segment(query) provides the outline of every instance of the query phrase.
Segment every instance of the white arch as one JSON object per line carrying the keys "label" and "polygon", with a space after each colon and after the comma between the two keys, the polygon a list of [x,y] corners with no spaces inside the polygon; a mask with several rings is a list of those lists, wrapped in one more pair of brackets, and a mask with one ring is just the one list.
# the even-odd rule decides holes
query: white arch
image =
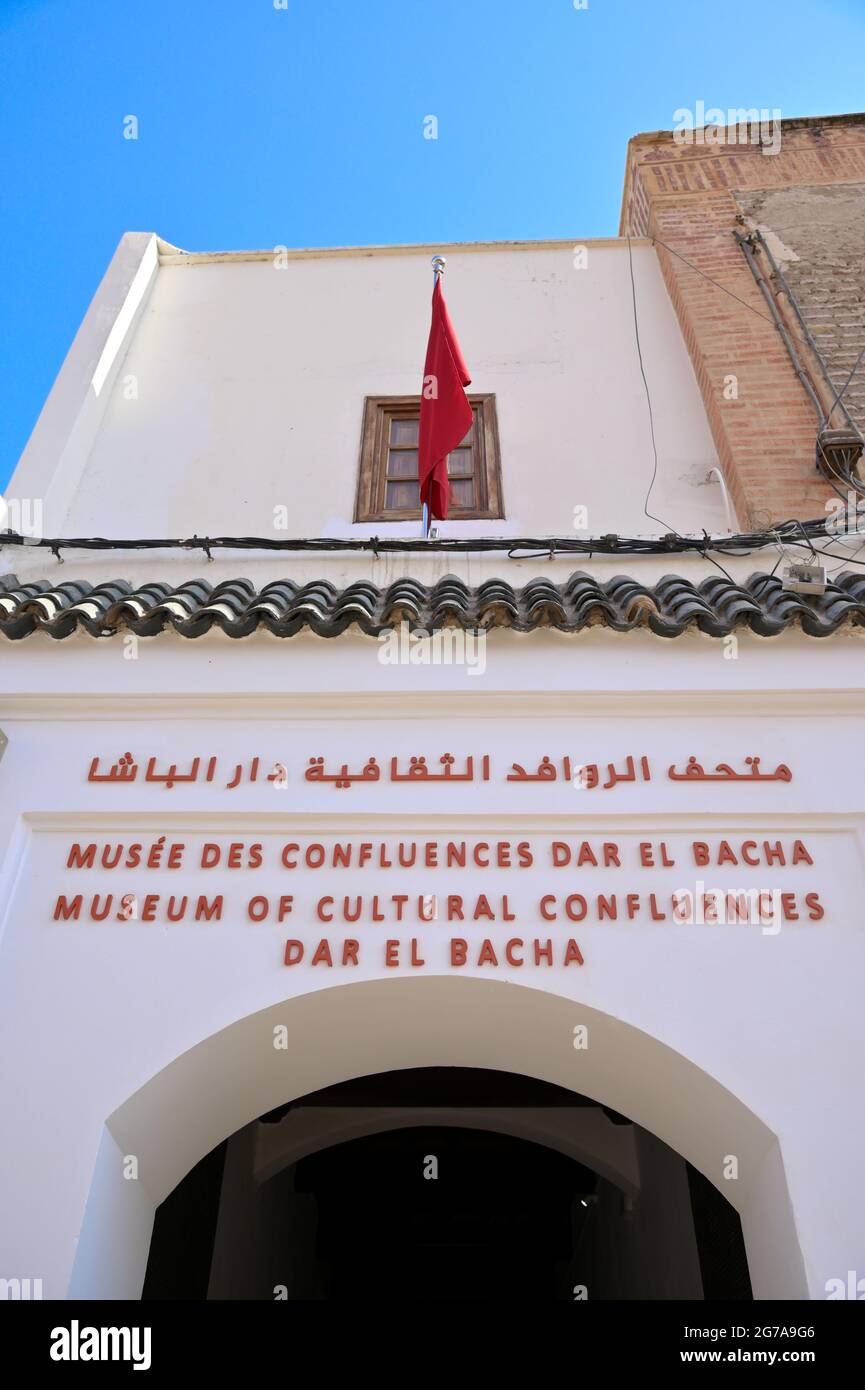
{"label": "white arch", "polygon": [[263,1183],[310,1154],[360,1138],[407,1128],[460,1128],[510,1136],[551,1149],[591,1169],[631,1198],[640,1195],[639,1165],[633,1125],[614,1124],[598,1106],[580,1106],[577,1110],[560,1106],[485,1107],[473,1106],[370,1106],[328,1107],[317,1105],[291,1110],[279,1123],[257,1125],[254,1167],[255,1183]]}
{"label": "white arch", "polygon": [[[652,1132],[699,1169],[739,1211],[756,1299],[809,1298],[806,1277],[777,1137],[750,1109],[694,1063],[633,1026],[553,993],[510,983],[453,976],[400,977],[323,989],[261,1010],[206,1038],[155,1075],[108,1118],[95,1168],[69,1291],[72,1297],[139,1298],[143,1281],[155,1208],[199,1159],[236,1130],[290,1100],[344,1080],[394,1069],[436,1066],[474,1067],[529,1075],[572,1090],[607,1105]],[[139,1181],[123,1181],[121,1155],[137,1156]],[[573,1029],[579,1023],[588,1026],[589,1047],[574,1049]],[[724,1162],[732,1154],[738,1161],[738,1179],[724,1182]],[[274,1028],[287,1029],[288,1049],[274,1048]]]}

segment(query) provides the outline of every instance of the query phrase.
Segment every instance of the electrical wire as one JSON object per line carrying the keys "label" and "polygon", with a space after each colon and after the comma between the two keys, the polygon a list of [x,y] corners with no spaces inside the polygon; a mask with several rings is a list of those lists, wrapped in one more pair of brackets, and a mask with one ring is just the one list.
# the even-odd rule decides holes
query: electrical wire
{"label": "electrical wire", "polygon": [[832,412],[841,401],[852,381],[860,365],[865,357],[865,346],[864,344],[844,385],[836,395],[831,407],[827,413],[827,418],[830,418]]}
{"label": "electrical wire", "polygon": [[493,537],[424,539],[419,537],[279,538],[255,536],[194,536],[183,538],[34,537],[11,531],[0,532],[0,551],[5,547],[49,550],[59,557],[60,551],[77,550],[95,551],[202,550],[210,557],[214,551],[240,550],[285,553],[330,553],[348,551],[383,553],[502,553],[513,559],[563,555],[591,555],[622,556],[696,553],[708,557],[708,552],[738,556],[783,542],[790,545],[810,540],[832,540],[832,533],[826,531],[827,517],[806,520],[790,519],[760,531],[710,536],[705,532],[699,536],[670,532],[660,537],[628,537],[613,533],[592,537]]}
{"label": "electrical wire", "polygon": [[691,262],[673,248],[656,236],[651,239],[675,256],[691,269],[761,319],[775,328],[773,320],[755,308]]}
{"label": "electrical wire", "polygon": [[656,481],[658,469],[658,455],[655,432],[652,402],[643,360],[640,338],[631,242],[630,235],[627,239],[635,337],[638,359],[647,402],[654,462],[652,477],[644,501],[644,513],[646,517],[668,527],[669,523],[658,517],[648,510],[648,502]]}

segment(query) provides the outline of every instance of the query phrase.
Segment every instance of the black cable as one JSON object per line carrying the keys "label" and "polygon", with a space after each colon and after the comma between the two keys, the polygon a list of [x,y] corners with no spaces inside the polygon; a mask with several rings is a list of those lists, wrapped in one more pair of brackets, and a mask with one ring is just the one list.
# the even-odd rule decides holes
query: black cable
{"label": "black cable", "polygon": [[663,247],[694,271],[730,297],[746,308],[774,328],[776,327],[772,319],[763,314],[696,266],[655,235],[652,240]]}
{"label": "black cable", "polygon": [[35,538],[11,531],[0,532],[0,550],[5,546],[49,550],[59,557],[60,550],[116,551],[149,550],[237,550],[305,553],[354,551],[380,553],[503,553],[514,559],[549,556],[551,546],[558,554],[632,556],[695,553],[708,557],[708,550],[718,554],[742,555],[778,543],[779,538],[789,543],[800,537],[832,540],[832,533],[826,531],[827,517],[801,521],[792,518],[762,531],[719,536],[690,536],[672,532],[662,537],[629,537],[611,533],[596,537],[442,538],[432,541],[418,537],[286,538],[235,536],[176,538],[109,538],[99,537]]}
{"label": "black cable", "polygon": [[668,526],[667,522],[648,511],[648,502],[656,480],[658,468],[658,456],[655,433],[652,403],[644,366],[640,340],[631,241],[630,235],[627,239],[629,256],[629,264],[636,346],[647,402],[654,460],[653,474],[644,501],[644,514],[650,519],[663,526]]}
{"label": "black cable", "polygon": [[840,403],[849,386],[865,355],[865,344],[863,347],[844,385],[836,395],[834,400],[827,414],[827,419],[829,418],[836,405]]}

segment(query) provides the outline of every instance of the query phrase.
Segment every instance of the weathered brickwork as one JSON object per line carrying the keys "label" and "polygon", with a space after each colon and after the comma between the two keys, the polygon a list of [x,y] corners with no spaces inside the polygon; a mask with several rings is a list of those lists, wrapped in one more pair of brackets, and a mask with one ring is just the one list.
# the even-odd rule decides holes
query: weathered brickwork
{"label": "weathered brickwork", "polygon": [[[750,221],[766,237],[771,253],[789,286],[826,364],[835,392],[843,389],[865,344],[865,182],[740,193],[737,198]],[[859,428],[865,431],[865,362],[861,363],[842,398]]]}
{"label": "weathered brickwork", "polygon": [[[694,365],[718,452],[742,526],[751,527],[790,517],[808,518],[824,515],[826,502],[834,495],[814,467],[818,419],[734,234],[749,231],[748,217],[770,227],[784,243],[783,231],[771,225],[771,214],[783,205],[788,223],[798,202],[815,211],[815,195],[833,190],[835,218],[802,217],[800,262],[786,258],[782,267],[795,295],[802,294],[808,305],[807,321],[842,384],[861,346],[863,255],[852,251],[852,212],[865,180],[865,116],[782,122],[780,148],[772,155],[751,144],[676,144],[670,131],[635,137],[629,145],[621,225],[622,234],[651,236],[657,239],[659,260]],[[839,259],[850,266],[843,274],[832,273]],[[865,397],[861,385],[854,399],[857,410]],[[849,185],[849,198],[836,192]]]}

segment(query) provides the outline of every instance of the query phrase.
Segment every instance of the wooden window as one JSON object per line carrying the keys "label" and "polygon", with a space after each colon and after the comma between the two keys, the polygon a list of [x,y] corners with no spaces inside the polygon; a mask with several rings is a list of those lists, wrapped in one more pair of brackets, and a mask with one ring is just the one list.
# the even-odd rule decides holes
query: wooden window
{"label": "wooden window", "polygon": [[[421,519],[417,462],[420,397],[374,397],[366,398],[355,520],[360,522]],[[449,519],[490,519],[503,517],[500,466],[494,394],[468,395],[473,414],[473,427],[448,457],[449,498]]]}

